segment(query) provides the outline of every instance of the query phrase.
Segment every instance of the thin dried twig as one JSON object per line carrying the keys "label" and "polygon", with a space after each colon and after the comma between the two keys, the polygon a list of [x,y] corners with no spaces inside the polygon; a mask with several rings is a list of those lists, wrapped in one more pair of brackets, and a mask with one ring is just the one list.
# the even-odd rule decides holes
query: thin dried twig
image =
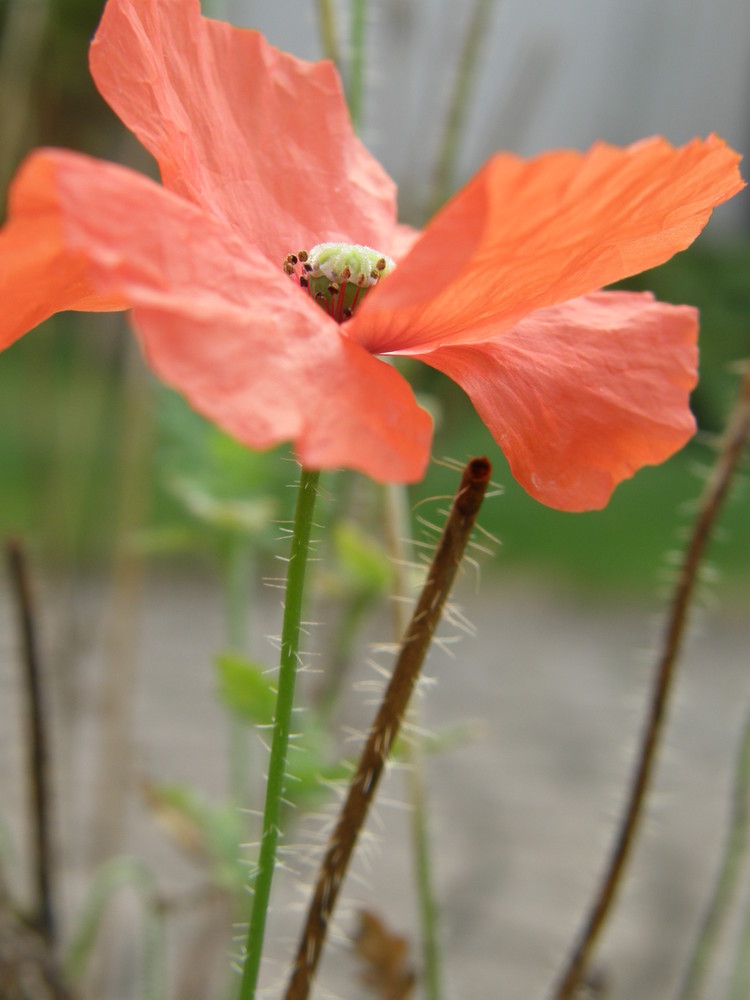
{"label": "thin dried twig", "polygon": [[50,847],[49,792],[47,742],[47,727],[42,694],[42,680],[33,597],[24,550],[19,540],[10,538],[6,544],[9,572],[18,612],[22,649],[22,659],[28,707],[28,737],[30,752],[30,778],[32,833],[34,845],[34,880],[36,891],[34,922],[39,932],[49,944],[55,935],[52,901],[52,868]]}
{"label": "thin dried twig", "polygon": [[284,1000],[306,1000],[324,944],[328,922],[356,842],[390,751],[398,734],[409,700],[466,546],[490,479],[491,466],[487,458],[476,458],[469,462],[465,469],[426,581],[401,647],[391,679],[361,755],[358,767],[322,864]]}
{"label": "thin dried twig", "polygon": [[697,579],[699,566],[712,530],[737,468],[750,432],[750,364],[748,364],[737,401],[719,451],[702,496],[690,539],[686,549],[672,601],[661,655],[658,662],[647,718],[629,795],[611,856],[578,939],[557,985],[551,995],[554,1000],[568,1000],[575,996],[600,933],[612,908],[634,841],[657,755],[676,663],[682,644],[689,607]]}

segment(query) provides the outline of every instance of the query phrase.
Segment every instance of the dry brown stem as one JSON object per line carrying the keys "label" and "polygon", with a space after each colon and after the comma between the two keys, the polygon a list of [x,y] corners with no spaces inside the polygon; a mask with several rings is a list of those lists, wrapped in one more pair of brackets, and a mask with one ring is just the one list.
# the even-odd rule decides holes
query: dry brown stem
{"label": "dry brown stem", "polygon": [[475,458],[466,466],[420,597],[403,640],[390,682],[370,731],[345,802],[322,863],[284,1000],[306,1000],[325,941],[327,926],[353,850],[390,751],[398,734],[412,692],[461,560],[490,479],[491,466],[487,458]]}

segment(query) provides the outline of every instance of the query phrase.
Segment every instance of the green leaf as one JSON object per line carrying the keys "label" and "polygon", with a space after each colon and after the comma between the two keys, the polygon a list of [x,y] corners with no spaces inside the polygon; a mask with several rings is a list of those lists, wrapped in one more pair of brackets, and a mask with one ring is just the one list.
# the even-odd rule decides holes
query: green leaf
{"label": "green leaf", "polygon": [[340,521],[333,527],[333,543],[336,556],[336,568],[326,576],[324,583],[329,592],[335,596],[345,596],[350,600],[373,599],[389,591],[393,573],[393,569],[384,548],[352,522]]}
{"label": "green leaf", "polygon": [[270,725],[273,721],[276,699],[275,688],[271,677],[265,673],[264,667],[234,652],[224,652],[218,655],[215,662],[219,683],[219,695],[226,705],[244,719],[257,725]]}
{"label": "green leaf", "polygon": [[334,753],[331,737],[326,731],[313,722],[307,726],[291,744],[287,760],[287,772],[291,778],[286,791],[286,797],[293,801],[314,795],[320,792],[324,784],[333,781],[345,781],[351,777],[354,762],[337,758]]}
{"label": "green leaf", "polygon": [[175,477],[166,484],[168,489],[190,515],[205,524],[215,529],[237,533],[253,538],[264,533],[276,514],[277,506],[273,498],[264,496],[251,499],[222,498],[215,495],[198,481],[187,477]]}
{"label": "green leaf", "polygon": [[148,800],[157,818],[175,840],[186,852],[197,856],[211,865],[213,882],[220,888],[235,893],[242,891],[246,883],[246,871],[239,859],[240,845],[244,838],[241,814],[234,803],[211,804],[192,788],[177,784],[150,784],[147,790]]}

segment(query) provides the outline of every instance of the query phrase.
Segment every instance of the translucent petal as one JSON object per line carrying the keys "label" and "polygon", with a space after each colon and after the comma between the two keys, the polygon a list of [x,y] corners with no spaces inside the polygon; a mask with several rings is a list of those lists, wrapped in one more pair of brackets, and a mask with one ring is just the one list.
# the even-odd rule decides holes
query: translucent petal
{"label": "translucent petal", "polygon": [[109,0],[90,51],[90,69],[101,94],[158,161],[164,185],[227,221],[243,239],[260,248],[269,259],[280,263],[287,253],[325,241],[337,240],[372,245],[388,254],[393,243],[396,218],[395,185],[353,133],[337,73],[330,62],[308,63],[271,47],[259,33],[201,17],[199,0]]}
{"label": "translucent petal", "polygon": [[356,318],[350,334],[374,353],[417,353],[421,348],[488,340],[535,311],[597,290],[623,278],[660,264],[690,244],[706,224],[713,208],[744,186],[738,171],[739,156],[714,135],[676,149],[659,137],[623,149],[599,143],[584,154],[571,151],[549,152],[529,161],[507,153],[494,156],[427,227],[418,243],[390,279],[368,298]]}
{"label": "translucent petal", "polygon": [[605,507],[614,487],[644,465],[660,463],[684,445],[696,430],[689,407],[689,395],[697,380],[697,312],[691,307],[661,304],[648,294],[602,292],[538,311],[498,337],[479,343],[447,346],[418,356],[463,386],[509,461],[514,476],[531,495],[549,506],[574,511]]}

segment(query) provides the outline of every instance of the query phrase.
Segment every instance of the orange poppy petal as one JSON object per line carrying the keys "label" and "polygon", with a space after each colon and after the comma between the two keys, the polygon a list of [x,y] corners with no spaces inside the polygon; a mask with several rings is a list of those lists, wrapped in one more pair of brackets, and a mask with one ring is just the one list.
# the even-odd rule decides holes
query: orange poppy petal
{"label": "orange poppy petal", "polygon": [[[131,282],[141,296],[148,285],[162,304],[167,298],[200,311],[213,296],[245,307],[251,300],[253,276],[260,270],[276,281],[281,303],[287,295],[302,299],[307,308],[318,313],[304,296],[299,296],[280,268],[274,268],[259,254],[246,247],[225,225],[150,179],[127,168],[64,150],[44,149],[33,152],[21,166],[11,189],[10,222],[1,236],[19,256],[19,268],[28,261],[29,278],[6,290],[13,307],[4,309],[3,321],[27,329],[37,321],[38,299],[45,303],[46,314],[65,308],[126,308],[136,300],[128,295]],[[37,256],[44,262],[35,268],[33,262]]]}
{"label": "orange poppy petal", "polygon": [[660,463],[680,448],[694,434],[695,422],[689,408],[689,395],[696,382],[698,314],[692,307],[660,304],[649,293],[600,292],[534,313],[511,330],[487,342],[444,347],[417,356],[449,376],[463,387],[508,459],[514,477],[533,497],[550,506],[571,512],[604,507],[616,485],[643,465]]}
{"label": "orange poppy petal", "polygon": [[496,154],[427,227],[420,241],[391,277],[363,304],[349,333],[373,353],[411,353],[425,347],[482,341],[507,329],[535,310],[572,299],[659,264],[689,245],[705,225],[713,208],[744,187],[738,169],[739,156],[715,135],[677,148],[657,137],[623,149],[599,143],[584,154],[571,151],[551,152],[527,161],[511,154]]}
{"label": "orange poppy petal", "polygon": [[33,170],[22,169],[9,190],[8,221],[0,232],[0,350],[5,349],[18,338],[55,313],[63,310],[106,311],[126,308],[126,303],[117,294],[103,293],[92,286],[88,277],[88,265],[83,255],[71,253],[65,244],[58,219],[45,211],[44,203],[51,179],[49,169],[41,167]]}
{"label": "orange poppy petal", "polygon": [[407,382],[393,369],[341,335],[340,328],[303,291],[259,253],[243,245],[222,222],[154,182],[127,169],[63,151],[48,150],[32,155],[23,167],[14,191],[14,207],[20,217],[36,218],[46,231],[53,232],[64,265],[73,260],[85,288],[135,307],[135,322],[149,363],[164,380],[183,393],[193,406],[252,448],[265,448],[286,440],[294,440],[300,459],[312,467],[326,468],[345,465],[386,481],[414,481],[422,476],[429,454],[432,421],[418,406]]}
{"label": "orange poppy petal", "polygon": [[270,46],[259,33],[201,17],[199,0],[109,0],[90,51],[90,69],[101,94],[158,161],[164,185],[225,219],[274,261],[282,261],[286,254],[328,239],[369,244],[389,253],[396,217],[395,185],[353,133],[337,73],[330,62],[306,63]]}
{"label": "orange poppy petal", "polygon": [[251,314],[221,313],[198,320],[192,316],[149,309],[135,309],[134,324],[150,367],[166,382],[184,394],[194,408],[253,449],[263,449],[291,439],[300,462],[310,468],[351,467],[381,482],[417,482],[423,475],[429,457],[432,429],[430,416],[417,405],[409,385],[394,368],[340,335],[333,323],[322,332],[304,327],[308,316],[280,315],[275,302],[257,301]]}

